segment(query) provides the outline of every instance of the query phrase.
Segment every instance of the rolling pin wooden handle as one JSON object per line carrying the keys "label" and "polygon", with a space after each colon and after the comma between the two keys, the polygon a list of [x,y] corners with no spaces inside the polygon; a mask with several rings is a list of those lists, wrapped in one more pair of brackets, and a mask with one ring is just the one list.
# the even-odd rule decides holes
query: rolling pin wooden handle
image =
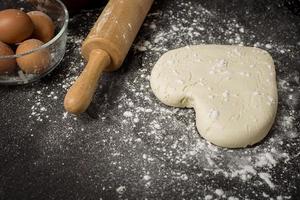
{"label": "rolling pin wooden handle", "polygon": [[111,62],[111,58],[105,50],[97,49],[90,52],[88,63],[81,74],[73,85],[68,91],[65,97],[64,102],[64,106],[67,111],[74,114],[79,114],[83,112],[87,109],[89,105],[92,100],[93,96],[98,85],[98,81],[103,71]]}

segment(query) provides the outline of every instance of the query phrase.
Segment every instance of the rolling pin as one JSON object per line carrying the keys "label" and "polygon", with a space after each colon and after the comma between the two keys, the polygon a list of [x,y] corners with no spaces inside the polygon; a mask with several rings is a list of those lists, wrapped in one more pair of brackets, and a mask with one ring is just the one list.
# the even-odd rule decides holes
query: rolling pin
{"label": "rolling pin", "polygon": [[98,81],[103,71],[113,71],[118,69],[122,64],[139,30],[147,14],[151,7],[153,0],[110,0],[93,27],[82,45],[81,51],[85,59],[88,61],[86,66],[78,78],[68,91],[64,100],[64,107],[69,113],[79,114],[85,111],[88,107],[92,99],[98,85]]}

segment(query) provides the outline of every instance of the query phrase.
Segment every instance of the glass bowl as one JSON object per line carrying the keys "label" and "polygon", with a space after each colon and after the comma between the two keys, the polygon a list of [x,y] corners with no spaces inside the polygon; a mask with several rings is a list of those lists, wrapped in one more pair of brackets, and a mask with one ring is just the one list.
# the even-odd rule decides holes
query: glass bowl
{"label": "glass bowl", "polygon": [[69,15],[67,9],[63,3],[59,0],[5,0],[0,2],[0,11],[6,9],[19,9],[25,12],[33,11],[37,10],[46,13],[52,19],[55,24],[55,36],[48,42],[38,48],[32,49],[31,51],[21,54],[17,54],[9,56],[0,56],[0,62],[4,63],[8,63],[12,61],[25,56],[39,52],[43,52],[48,51],[49,59],[49,63],[41,73],[35,74],[24,73],[19,67],[15,72],[9,74],[5,73],[0,74],[0,84],[11,85],[24,84],[36,81],[48,74],[54,69],[56,68],[63,58],[65,52],[67,37],[67,28],[69,20]]}

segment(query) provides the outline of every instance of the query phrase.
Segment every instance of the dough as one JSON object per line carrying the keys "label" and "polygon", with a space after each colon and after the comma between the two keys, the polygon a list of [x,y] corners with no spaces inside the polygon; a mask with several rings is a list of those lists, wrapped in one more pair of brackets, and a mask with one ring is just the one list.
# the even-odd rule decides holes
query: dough
{"label": "dough", "polygon": [[205,139],[214,144],[222,147],[235,148],[245,147],[257,143],[265,137],[269,131],[274,121],[276,114],[278,101],[275,70],[273,59],[266,51],[257,48],[237,46],[215,45],[199,45],[197,46],[189,46],[173,50],[166,53],[160,58],[154,67],[151,74],[151,87],[154,93],[160,101],[169,106],[194,108],[196,113],[196,122],[197,128],[200,133]]}

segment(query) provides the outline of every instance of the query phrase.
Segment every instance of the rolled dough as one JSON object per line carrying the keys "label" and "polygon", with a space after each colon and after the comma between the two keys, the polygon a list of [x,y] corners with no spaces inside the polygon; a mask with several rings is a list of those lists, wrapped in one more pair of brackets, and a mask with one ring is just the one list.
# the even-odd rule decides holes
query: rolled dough
{"label": "rolled dough", "polygon": [[154,67],[151,74],[151,87],[154,93],[160,101],[169,106],[194,108],[196,113],[196,125],[199,132],[205,139],[214,144],[222,147],[235,148],[245,147],[256,143],[263,139],[269,131],[274,121],[276,114],[278,101],[275,70],[273,59],[267,52],[261,49],[250,47],[218,45],[198,45],[196,46],[189,46],[169,51],[160,58]]}

